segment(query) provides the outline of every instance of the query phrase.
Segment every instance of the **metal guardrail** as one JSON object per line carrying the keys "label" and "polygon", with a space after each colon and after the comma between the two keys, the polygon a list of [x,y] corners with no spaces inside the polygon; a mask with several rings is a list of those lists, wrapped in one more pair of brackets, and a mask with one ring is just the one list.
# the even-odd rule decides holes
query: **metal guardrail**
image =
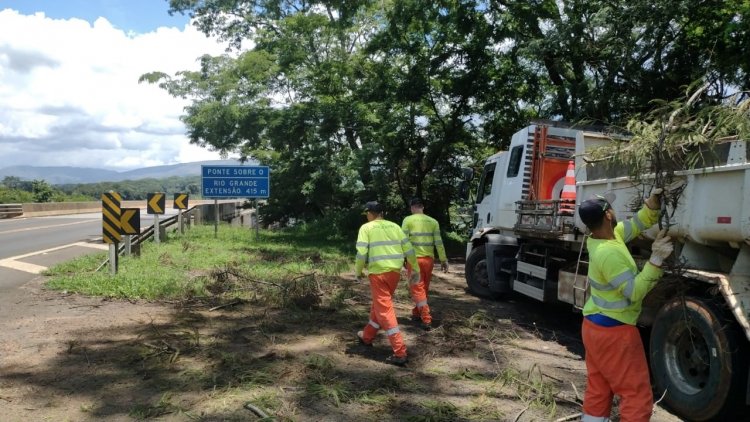
{"label": "metal guardrail", "polygon": [[[138,234],[131,237],[131,246],[138,246],[147,240],[153,237],[155,229],[153,224]],[[159,221],[160,228],[167,228],[178,223],[179,213],[167,218]],[[181,212],[184,218],[187,218],[187,223],[190,224],[190,219],[194,214],[197,208],[206,206],[206,203],[201,205],[195,205],[187,210]],[[236,207],[233,213],[229,214],[219,215],[222,220],[231,217],[237,217],[237,209]],[[125,242],[118,244],[118,255],[122,255],[126,247]],[[105,261],[94,271],[97,272],[110,262],[108,256]],[[220,209],[215,209],[214,212],[220,212]]]}
{"label": "metal guardrail", "polygon": [[[139,245],[148,239],[153,237],[155,229],[153,224],[136,235],[132,235],[131,240],[131,247]],[[175,224],[178,222],[179,213],[175,215],[160,221],[158,226],[166,228]],[[189,219],[193,212],[197,206],[194,206],[185,211],[180,212]],[[117,254],[122,255],[125,250],[126,246],[124,242],[121,242],[118,246]],[[96,268],[95,272],[97,272],[109,263],[109,258],[108,256],[100,266]]]}
{"label": "metal guardrail", "polygon": [[22,204],[0,204],[0,218],[10,218],[19,216],[23,215],[23,209]]}

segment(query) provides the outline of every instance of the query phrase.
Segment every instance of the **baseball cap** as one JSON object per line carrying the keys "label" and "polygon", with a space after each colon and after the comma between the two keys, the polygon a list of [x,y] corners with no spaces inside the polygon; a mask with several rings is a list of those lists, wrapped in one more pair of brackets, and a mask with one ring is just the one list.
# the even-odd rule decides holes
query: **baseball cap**
{"label": "baseball cap", "polygon": [[611,204],[605,196],[595,195],[594,197],[583,201],[578,208],[578,212],[582,222],[588,227],[598,224],[602,219],[606,211],[612,208]]}
{"label": "baseball cap", "polygon": [[365,204],[364,211],[376,213],[382,213],[384,210],[383,206],[377,201],[370,201]]}
{"label": "baseball cap", "polygon": [[422,199],[418,197],[413,197],[410,201],[410,206],[422,206],[424,205]]}

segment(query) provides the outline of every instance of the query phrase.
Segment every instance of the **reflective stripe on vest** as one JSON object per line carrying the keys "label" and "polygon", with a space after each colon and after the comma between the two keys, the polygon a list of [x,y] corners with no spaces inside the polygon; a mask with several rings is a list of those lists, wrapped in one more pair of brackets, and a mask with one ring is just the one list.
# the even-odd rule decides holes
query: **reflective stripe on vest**
{"label": "reflective stripe on vest", "polygon": [[623,237],[623,241],[626,243],[630,242],[635,237],[635,233],[632,226],[634,226],[638,229],[637,233],[643,232],[646,228],[644,223],[640,219],[636,213],[631,219],[623,221],[623,230],[624,232]]}
{"label": "reflective stripe on vest", "polygon": [[[602,308],[611,310],[622,309],[631,305],[630,299],[635,288],[635,279],[636,275],[632,270],[627,270],[615,277],[607,284],[598,283],[589,276],[588,281],[592,289],[591,297],[595,304]],[[625,284],[623,291],[624,299],[613,301],[608,300],[600,296],[598,292],[606,292],[615,290]]]}
{"label": "reflective stripe on vest", "polygon": [[370,263],[384,260],[395,259],[403,259],[405,255],[401,254],[395,254],[391,255],[383,255],[371,258],[369,260]]}
{"label": "reflective stripe on vest", "polygon": [[625,271],[613,279],[607,284],[598,283],[598,282],[589,277],[588,278],[589,285],[593,288],[602,291],[609,291],[614,290],[620,287],[623,283],[629,283],[625,290],[626,291],[630,290],[630,294],[626,294],[627,298],[631,296],[634,285],[636,274],[629,270]]}
{"label": "reflective stripe on vest", "polygon": [[623,309],[631,305],[631,301],[628,299],[624,299],[616,301],[608,301],[592,294],[591,298],[596,305],[603,309],[611,310],[616,309]]}
{"label": "reflective stripe on vest", "polygon": [[397,245],[401,245],[405,243],[405,239],[401,241],[395,240],[383,241],[369,242],[371,243],[363,242],[357,242],[356,246],[359,247],[373,247],[382,246]]}

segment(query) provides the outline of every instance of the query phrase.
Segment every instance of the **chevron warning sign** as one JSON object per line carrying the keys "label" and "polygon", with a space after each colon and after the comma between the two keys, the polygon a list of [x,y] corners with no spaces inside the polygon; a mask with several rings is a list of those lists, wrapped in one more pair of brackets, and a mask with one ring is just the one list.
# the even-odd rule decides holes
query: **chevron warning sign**
{"label": "chevron warning sign", "polygon": [[174,196],[174,200],[173,209],[179,209],[183,210],[188,208],[188,203],[189,195],[186,193],[175,193]]}
{"label": "chevron warning sign", "polygon": [[147,214],[165,214],[165,193],[149,193],[147,196]]}
{"label": "chevron warning sign", "polygon": [[117,192],[112,191],[102,194],[101,200],[102,202],[103,229],[103,239],[104,243],[115,244],[120,242],[121,238],[120,218],[121,210],[120,206],[122,198]]}
{"label": "chevron warning sign", "polygon": [[121,230],[122,234],[129,235],[140,234],[140,208],[121,208],[121,217],[120,221],[121,225]]}

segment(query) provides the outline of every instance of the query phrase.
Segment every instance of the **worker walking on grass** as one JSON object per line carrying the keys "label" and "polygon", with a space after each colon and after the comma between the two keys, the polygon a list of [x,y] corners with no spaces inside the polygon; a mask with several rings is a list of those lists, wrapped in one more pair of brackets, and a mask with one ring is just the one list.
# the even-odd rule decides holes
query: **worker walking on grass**
{"label": "worker walking on grass", "polygon": [[602,196],[581,202],[578,213],[582,221],[591,231],[591,236],[586,243],[589,256],[588,283],[591,288],[590,298],[584,306],[582,331],[588,379],[583,406],[583,422],[608,422],[614,394],[620,396],[620,415],[623,422],[648,422],[652,414],[653,400],[648,368],[643,345],[636,325],[642,306],[642,300],[662,276],[661,263],[671,254],[673,247],[669,237],[665,237],[665,231],[660,232],[653,244],[651,257],[640,273],[625,244],[658,221],[662,189],[655,189],[644,206],[632,219],[618,223],[610,202]]}
{"label": "worker walking on grass", "polygon": [[[410,202],[411,215],[404,218],[401,228],[408,237],[416,253],[420,276],[419,282],[415,284],[410,284],[410,295],[415,304],[412,310],[412,320],[421,321],[421,327],[428,331],[432,329],[432,318],[428,304],[429,286],[431,281],[434,264],[435,249],[441,263],[441,267],[444,272],[448,272],[448,264],[444,247],[440,233],[439,223],[433,218],[424,213],[424,204],[420,198],[413,198]],[[413,266],[407,263],[407,277],[411,276]]]}
{"label": "worker walking on grass", "polygon": [[[356,257],[355,274],[358,281],[363,277],[363,269],[367,267],[372,297],[370,319],[364,330],[357,333],[359,340],[366,345],[371,345],[380,328],[385,331],[393,350],[393,355],[386,359],[386,362],[401,366],[407,362],[407,350],[400,332],[392,301],[392,297],[400,279],[400,271],[405,257],[413,266],[418,267],[415,252],[407,237],[398,225],[383,218],[383,206],[376,201],[371,201],[364,206],[368,221],[360,228],[356,244],[357,253]],[[415,284],[420,278],[417,270],[408,281]]]}

